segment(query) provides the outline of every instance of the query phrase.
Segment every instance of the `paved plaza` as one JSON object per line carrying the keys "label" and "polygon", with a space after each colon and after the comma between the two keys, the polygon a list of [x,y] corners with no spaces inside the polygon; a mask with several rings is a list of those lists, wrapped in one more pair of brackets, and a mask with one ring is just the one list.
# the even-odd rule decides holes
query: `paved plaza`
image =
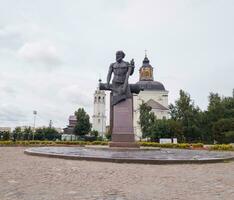
{"label": "paved plaza", "polygon": [[71,200],[75,199],[86,200],[90,199],[97,200],[144,200],[161,199],[196,200],[200,199],[205,200],[230,200],[234,199],[234,162],[211,164],[206,164],[162,165],[128,164],[109,163],[89,161],[69,160],[54,158],[39,157],[26,155],[22,152],[26,149],[22,147],[0,147],[0,200]]}

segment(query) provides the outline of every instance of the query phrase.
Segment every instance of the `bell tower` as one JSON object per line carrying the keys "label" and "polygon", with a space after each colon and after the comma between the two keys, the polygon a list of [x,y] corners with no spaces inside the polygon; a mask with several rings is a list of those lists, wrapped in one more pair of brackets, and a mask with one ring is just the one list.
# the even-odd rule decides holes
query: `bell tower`
{"label": "bell tower", "polygon": [[[95,91],[94,96],[94,112],[92,117],[93,119],[92,129],[95,130],[97,130],[99,134],[99,136],[105,136],[106,130],[106,115],[105,111],[106,99],[106,95],[104,90],[100,90],[99,87],[99,85]],[[99,79],[99,84],[101,83],[101,79]]]}
{"label": "bell tower", "polygon": [[139,77],[140,81],[152,81],[154,80],[153,73],[153,68],[150,64],[150,62],[146,54],[145,53],[145,57],[143,61],[143,64],[139,71]]}

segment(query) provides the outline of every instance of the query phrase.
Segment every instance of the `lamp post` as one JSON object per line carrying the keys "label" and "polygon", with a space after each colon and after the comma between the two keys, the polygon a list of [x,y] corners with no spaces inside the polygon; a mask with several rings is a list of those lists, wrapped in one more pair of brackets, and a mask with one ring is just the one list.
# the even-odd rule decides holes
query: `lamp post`
{"label": "lamp post", "polygon": [[35,129],[36,119],[37,111],[35,109],[33,112],[34,118],[33,131],[33,141],[34,139]]}
{"label": "lamp post", "polygon": [[103,115],[102,113],[101,120],[101,128],[102,132],[101,135],[103,138]]}

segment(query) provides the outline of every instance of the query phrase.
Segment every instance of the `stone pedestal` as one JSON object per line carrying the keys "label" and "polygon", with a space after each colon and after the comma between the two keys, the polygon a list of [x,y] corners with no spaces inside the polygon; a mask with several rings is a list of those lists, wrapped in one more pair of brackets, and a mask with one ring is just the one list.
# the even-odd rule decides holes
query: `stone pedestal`
{"label": "stone pedestal", "polygon": [[119,103],[113,107],[112,120],[113,124],[112,125],[112,140],[109,144],[110,147],[119,147],[136,148],[140,146],[135,142],[135,140],[133,126],[133,100],[134,99],[130,98]]}

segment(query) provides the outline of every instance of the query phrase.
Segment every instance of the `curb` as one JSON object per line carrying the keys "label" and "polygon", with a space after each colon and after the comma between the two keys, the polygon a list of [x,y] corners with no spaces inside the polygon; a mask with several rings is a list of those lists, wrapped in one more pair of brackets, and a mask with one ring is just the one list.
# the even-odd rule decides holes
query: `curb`
{"label": "curb", "polygon": [[197,159],[192,160],[170,159],[172,160],[154,159],[149,159],[123,158],[109,158],[103,157],[87,156],[69,155],[65,155],[49,153],[45,153],[33,152],[29,150],[26,149],[24,152],[25,154],[33,156],[47,157],[52,158],[56,158],[72,160],[79,160],[92,161],[107,162],[122,163],[126,163],[145,164],[153,164],[157,165],[170,164],[201,164],[218,163],[222,163],[227,162],[234,161],[234,157],[216,158],[195,160]]}

